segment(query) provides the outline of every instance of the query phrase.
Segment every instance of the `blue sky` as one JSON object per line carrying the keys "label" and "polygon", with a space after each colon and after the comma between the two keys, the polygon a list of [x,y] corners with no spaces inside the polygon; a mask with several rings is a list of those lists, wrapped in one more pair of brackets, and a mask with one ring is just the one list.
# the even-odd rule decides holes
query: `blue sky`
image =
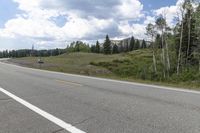
{"label": "blue sky", "polygon": [[152,10],[153,9],[158,9],[162,7],[174,5],[176,4],[177,0],[140,0],[142,4],[143,2],[144,5],[144,9],[148,11]]}
{"label": "blue sky", "polygon": [[97,40],[103,41],[106,34],[109,34],[112,39],[119,39],[131,36],[133,36],[140,39],[145,38],[145,27],[149,22],[153,22],[156,16],[162,13],[163,9],[167,10],[167,21],[171,27],[173,20],[172,22],[174,12],[175,12],[177,1],[175,0],[100,0],[62,0],[0,0],[0,50],[5,49],[11,49],[30,48],[33,43],[37,49],[46,49],[58,47],[64,47],[72,41],[76,40],[80,40],[92,43]]}
{"label": "blue sky", "polygon": [[0,23],[0,28],[3,28],[5,23],[10,19],[14,18],[16,15],[16,14],[20,13],[20,10],[17,9],[18,4],[13,2],[12,0],[1,0],[0,3],[0,18],[1,16]]}

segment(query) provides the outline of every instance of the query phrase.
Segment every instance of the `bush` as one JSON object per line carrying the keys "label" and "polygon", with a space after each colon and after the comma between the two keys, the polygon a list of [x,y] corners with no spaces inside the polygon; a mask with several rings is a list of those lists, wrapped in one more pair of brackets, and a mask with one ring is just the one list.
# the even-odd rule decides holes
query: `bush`
{"label": "bush", "polygon": [[92,61],[91,63],[90,61],[90,65],[98,66],[97,65],[97,63]]}
{"label": "bush", "polygon": [[186,72],[181,73],[180,77],[179,75],[180,80],[184,82],[187,81],[191,81],[195,80],[195,73],[194,73],[190,71]]}
{"label": "bush", "polygon": [[112,61],[114,62],[112,63],[123,63],[123,60],[116,59]]}
{"label": "bush", "polygon": [[184,71],[178,75],[175,73],[170,77],[169,81],[175,83],[179,82],[183,82],[190,81],[188,82],[195,81],[200,82],[200,73],[196,73],[196,72],[192,70],[193,71],[189,70],[191,71]]}

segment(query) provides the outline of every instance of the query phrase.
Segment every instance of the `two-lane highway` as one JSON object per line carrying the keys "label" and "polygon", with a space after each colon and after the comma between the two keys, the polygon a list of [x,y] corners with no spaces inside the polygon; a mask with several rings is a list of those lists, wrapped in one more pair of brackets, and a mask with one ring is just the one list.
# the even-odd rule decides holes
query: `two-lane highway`
{"label": "two-lane highway", "polygon": [[176,89],[170,90],[170,88],[147,85],[111,80],[68,74],[44,71],[16,66],[4,63],[0,63],[0,133],[62,133],[75,132],[100,133],[200,133],[200,93],[195,91],[180,90]]}

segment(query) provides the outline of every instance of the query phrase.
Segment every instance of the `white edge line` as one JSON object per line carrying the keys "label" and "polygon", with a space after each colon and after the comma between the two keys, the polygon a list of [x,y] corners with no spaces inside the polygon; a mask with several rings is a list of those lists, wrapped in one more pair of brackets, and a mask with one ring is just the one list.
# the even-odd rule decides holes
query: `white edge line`
{"label": "white edge line", "polygon": [[58,118],[44,111],[37,107],[22,99],[18,97],[4,89],[0,87],[0,91],[7,95],[16,101],[20,103],[36,113],[42,116],[52,122],[66,130],[72,133],[87,133],[83,131],[82,131],[79,129],[78,129],[70,124],[69,124]]}
{"label": "white edge line", "polygon": [[88,76],[73,74],[59,72],[44,70],[32,68],[28,67],[20,66],[19,65],[6,63],[0,62],[0,63],[8,65],[13,66],[20,68],[29,69],[29,70],[38,71],[49,73],[58,74],[69,76],[78,77],[92,79],[104,81],[108,81],[118,83],[133,85],[146,87],[150,87],[154,88],[167,90],[172,91],[182,92],[187,93],[200,94],[200,91],[191,90],[187,89],[180,88],[170,87],[162,86],[154,85],[139,83],[134,82],[122,81],[111,79],[101,78]]}

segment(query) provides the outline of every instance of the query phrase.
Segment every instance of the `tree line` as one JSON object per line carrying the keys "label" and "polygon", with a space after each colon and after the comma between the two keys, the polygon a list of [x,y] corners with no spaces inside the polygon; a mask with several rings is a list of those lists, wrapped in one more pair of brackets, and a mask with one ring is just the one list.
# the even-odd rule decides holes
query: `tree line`
{"label": "tree line", "polygon": [[65,49],[61,49],[55,48],[57,49],[45,50],[33,50],[29,49],[13,50],[8,51],[10,50],[1,51],[3,52],[0,51],[0,58],[15,58],[26,57],[30,56],[41,57],[56,56],[64,53],[67,51]]}
{"label": "tree line", "polygon": [[136,40],[133,36],[129,39],[130,38],[126,39],[122,40],[123,41],[118,42],[118,44],[115,43],[111,41],[108,35],[106,35],[106,38],[102,46],[102,48],[97,40],[96,45],[92,45],[91,48],[91,52],[94,53],[112,54],[116,54],[120,53],[129,52],[134,50],[143,49],[141,48],[146,48],[148,47],[146,41],[144,40],[142,40],[142,44],[137,38]]}
{"label": "tree line", "polygon": [[136,39],[135,40],[133,36],[129,41],[127,39],[122,45],[122,41],[117,45],[118,44],[113,44],[109,38],[109,36],[107,35],[104,43],[102,44],[100,44],[98,40],[96,43],[96,45],[92,45],[85,43],[81,41],[72,42],[67,48],[63,49],[57,49],[59,48],[47,50],[38,50],[28,49],[12,50],[8,50],[0,51],[0,58],[16,58],[32,56],[37,57],[41,57],[56,56],[64,53],[79,52],[86,52],[110,54],[114,54],[136,50],[142,48],[146,48],[147,46],[146,42],[143,40],[141,44],[139,40]]}
{"label": "tree line", "polygon": [[86,52],[106,54],[116,54],[125,52],[129,52],[135,50],[137,50],[143,48],[147,48],[148,46],[145,40],[141,40],[143,41],[141,43],[137,38],[136,40],[133,36],[130,38],[125,39],[118,42],[118,44],[115,43],[111,41],[108,35],[107,34],[105,40],[101,45],[98,40],[97,40],[95,45],[91,45],[83,42],[81,41],[72,42],[68,47],[67,45],[66,51],[67,53],[74,52]]}

